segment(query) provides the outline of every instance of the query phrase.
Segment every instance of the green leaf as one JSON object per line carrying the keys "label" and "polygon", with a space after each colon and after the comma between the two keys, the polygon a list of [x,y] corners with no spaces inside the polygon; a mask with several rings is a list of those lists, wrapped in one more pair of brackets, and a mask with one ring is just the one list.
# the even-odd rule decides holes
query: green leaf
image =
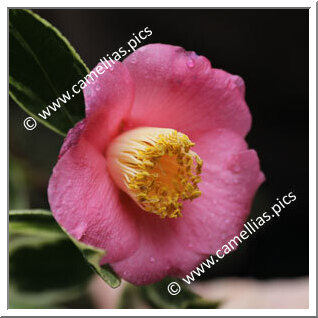
{"label": "green leaf", "polygon": [[55,221],[50,212],[41,210],[21,210],[9,212],[9,292],[10,308],[56,308],[62,306],[63,303],[76,299],[85,292],[85,287],[92,273],[87,264],[83,259],[81,254],[71,241],[68,238]]}
{"label": "green leaf", "polygon": [[54,101],[68,90],[72,96],[71,87],[81,79],[88,73],[88,69],[74,49],[62,34],[48,22],[29,10],[19,9],[9,9],[9,89],[10,95],[18,105],[37,120],[61,135],[65,135],[69,129],[73,127],[75,123],[84,118],[84,101],[82,92],[76,95],[65,104],[60,102],[61,107],[55,112],[51,109],[51,116],[45,120],[38,115],[44,109]]}
{"label": "green leaf", "polygon": [[[212,301],[204,299],[198,295],[189,290],[186,286],[181,280],[173,278],[167,278],[157,283],[141,287],[141,293],[144,299],[148,304],[154,308],[168,309],[172,308],[179,309],[188,309],[192,308],[198,309],[202,308],[213,309],[218,308],[219,302]],[[168,291],[168,285],[173,282],[176,282],[181,287],[181,291],[176,295],[171,295]]]}
{"label": "green leaf", "polygon": [[105,254],[105,251],[88,245],[86,245],[80,242],[75,240],[74,238],[70,237],[74,243],[80,250],[85,258],[92,268],[106,283],[113,288],[118,288],[116,287],[120,286],[121,281],[120,279],[111,268],[110,266],[106,264],[101,266],[99,264],[100,261]]}
{"label": "green leaf", "polygon": [[9,235],[10,241],[9,248],[9,252],[12,253],[21,248],[28,247],[39,248],[50,243],[54,243],[60,240],[67,240],[67,237],[55,221],[50,212],[43,210],[12,210],[9,214]]}
{"label": "green leaf", "polygon": [[85,293],[85,287],[92,274],[90,267],[102,277],[110,286],[115,287],[119,286],[120,280],[109,266],[99,266],[100,259],[104,256],[105,252],[79,242],[67,235],[55,221],[51,212],[43,210],[14,210],[9,212],[9,258],[10,264],[9,268],[10,284],[10,308],[48,308],[59,307],[63,302],[72,300],[77,298]]}

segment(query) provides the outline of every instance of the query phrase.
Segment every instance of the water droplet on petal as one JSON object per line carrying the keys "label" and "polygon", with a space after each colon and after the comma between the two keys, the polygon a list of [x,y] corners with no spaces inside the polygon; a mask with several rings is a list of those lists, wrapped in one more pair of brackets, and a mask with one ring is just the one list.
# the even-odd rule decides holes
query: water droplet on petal
{"label": "water droplet on petal", "polygon": [[232,89],[236,87],[233,87],[232,83],[232,79],[230,78],[229,78],[225,81],[226,84],[226,88],[230,88],[231,86]]}
{"label": "water droplet on petal", "polygon": [[151,263],[154,263],[155,262],[155,258],[154,257],[150,257],[150,259],[149,259]]}
{"label": "water droplet on petal", "polygon": [[99,91],[100,90],[100,86],[97,84],[95,87],[96,91]]}
{"label": "water droplet on petal", "polygon": [[130,61],[131,63],[135,64],[137,61],[135,57],[132,57]]}
{"label": "water droplet on petal", "polygon": [[238,166],[237,164],[233,166],[233,171],[237,173],[240,172],[241,169],[239,165]]}
{"label": "water droplet on petal", "polygon": [[234,160],[229,163],[228,168],[230,170],[235,173],[239,173],[241,171],[241,167],[239,162],[238,161],[234,159]]}
{"label": "water droplet on petal", "polygon": [[193,68],[195,64],[194,60],[191,58],[189,58],[186,63],[189,68]]}

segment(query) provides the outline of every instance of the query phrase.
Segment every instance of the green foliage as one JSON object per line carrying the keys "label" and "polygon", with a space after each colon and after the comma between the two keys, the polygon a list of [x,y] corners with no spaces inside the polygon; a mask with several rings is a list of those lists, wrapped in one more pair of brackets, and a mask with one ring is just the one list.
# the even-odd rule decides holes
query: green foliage
{"label": "green foliage", "polygon": [[9,9],[9,89],[10,95],[22,109],[45,125],[61,135],[65,135],[70,128],[85,116],[84,107],[84,101],[82,92],[73,98],[65,104],[61,103],[61,108],[54,112],[51,109],[52,116],[46,120],[37,115],[40,112],[68,90],[88,73],[88,69],[84,63],[67,40],[62,36],[60,32],[49,23],[29,10],[19,9]]}
{"label": "green foliage", "polygon": [[113,288],[115,288],[119,286],[121,282],[120,278],[116,275],[109,265],[106,264],[101,266],[99,264],[100,259],[105,255],[105,251],[84,244],[78,241],[71,237],[70,237],[74,243],[79,249],[82,253],[84,257],[90,265],[93,270],[110,286]]}
{"label": "green foliage", "polygon": [[10,308],[54,308],[63,306],[65,302],[74,300],[85,295],[86,291],[85,287],[93,272],[89,269],[89,264],[111,287],[116,287],[120,284],[120,280],[108,266],[99,266],[99,261],[105,252],[78,242],[66,234],[58,225],[49,211],[39,210],[18,210],[9,212],[9,264]]}

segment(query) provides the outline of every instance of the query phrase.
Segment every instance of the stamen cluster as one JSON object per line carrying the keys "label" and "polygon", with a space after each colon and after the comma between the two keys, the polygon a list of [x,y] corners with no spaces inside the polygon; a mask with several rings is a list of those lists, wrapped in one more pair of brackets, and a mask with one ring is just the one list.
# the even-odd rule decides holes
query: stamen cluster
{"label": "stamen cluster", "polygon": [[146,211],[154,213],[158,215],[162,218],[175,218],[182,215],[182,201],[187,200],[193,200],[201,195],[198,185],[203,162],[196,153],[189,149],[194,145],[186,135],[171,129],[160,129],[149,134],[144,134],[130,140],[130,147],[125,147],[119,157],[118,162],[124,175],[124,182],[128,190],[129,195],[133,197],[140,207]]}

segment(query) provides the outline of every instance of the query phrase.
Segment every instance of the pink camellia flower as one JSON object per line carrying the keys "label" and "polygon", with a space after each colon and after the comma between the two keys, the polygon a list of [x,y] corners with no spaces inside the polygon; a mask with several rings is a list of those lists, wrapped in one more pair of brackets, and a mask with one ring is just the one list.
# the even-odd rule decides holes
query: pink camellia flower
{"label": "pink camellia flower", "polygon": [[[183,277],[241,231],[249,211],[254,194],[264,179],[256,152],[248,149],[244,138],[251,126],[251,116],[244,99],[245,90],[243,80],[222,70],[211,68],[210,62],[204,57],[171,45],[151,44],[140,48],[121,63],[117,62],[84,90],[87,117],[70,130],[63,145],[48,188],[49,200],[54,216],[61,226],[79,241],[106,250],[106,255],[100,264],[109,263],[119,276],[136,285],[153,283],[167,276]],[[101,70],[101,63],[94,70]]]}

